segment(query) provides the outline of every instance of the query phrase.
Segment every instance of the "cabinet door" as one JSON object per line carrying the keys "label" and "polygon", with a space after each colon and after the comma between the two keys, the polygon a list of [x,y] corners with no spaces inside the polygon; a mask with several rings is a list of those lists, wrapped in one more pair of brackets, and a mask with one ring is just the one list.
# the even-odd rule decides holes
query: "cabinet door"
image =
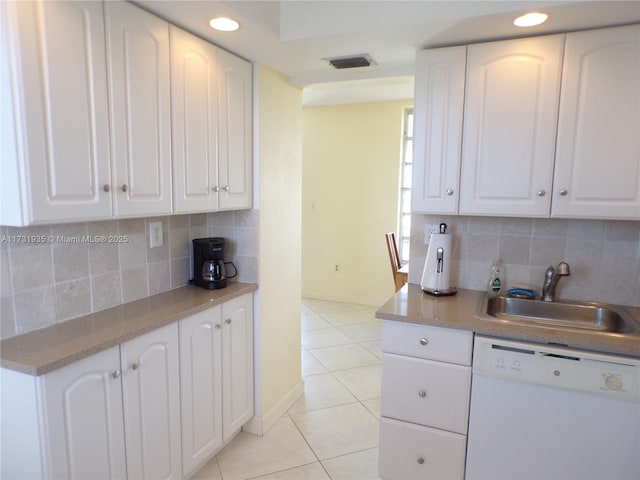
{"label": "cabinet door", "polygon": [[139,479],[161,479],[180,478],[182,474],[181,466],[179,361],[178,348],[178,325],[174,323],[121,344],[121,361],[123,373],[123,396],[128,477]]}
{"label": "cabinet door", "polygon": [[549,216],[555,145],[563,43],[564,35],[548,36],[472,45],[468,46],[461,175],[459,214],[475,214],[544,217]]}
{"label": "cabinet door", "polygon": [[232,209],[251,208],[252,202],[252,67],[250,63],[225,51],[220,50],[219,55],[220,78],[219,83],[219,168],[221,188],[220,199],[220,210]]}
{"label": "cabinet door", "polygon": [[170,136],[171,132],[170,101],[169,40],[168,23],[149,13],[126,2],[105,2],[108,46],[113,170],[113,184],[116,216],[139,216],[171,213],[171,175]]}
{"label": "cabinet door", "polygon": [[43,399],[45,434],[45,450],[49,455],[49,460],[45,462],[49,478],[98,479],[121,479],[126,477],[122,396],[122,386],[120,375],[119,347],[116,346],[42,376],[40,382]]}
{"label": "cabinet door", "polygon": [[412,192],[412,212],[451,214],[457,213],[462,131],[462,121],[464,97],[466,46],[421,51],[417,57],[415,88],[413,169]]}
{"label": "cabinet door", "polygon": [[380,419],[379,466],[379,476],[386,480],[408,479],[425,480],[462,480],[464,476],[466,445],[466,436],[449,432],[384,418]]}
{"label": "cabinet door", "polygon": [[553,216],[568,217],[640,219],[640,24],[623,27],[572,33],[567,34],[565,50],[559,118],[552,212]]}
{"label": "cabinet door", "polygon": [[14,133],[13,137],[3,135],[3,143],[15,140],[15,146],[3,145],[2,174],[2,199],[7,208],[3,208],[3,223],[14,225],[111,217],[111,195],[103,191],[103,185],[109,183],[108,107],[105,47],[102,4],[98,2],[43,2],[2,2],[3,69],[2,74],[2,110],[3,130]]}
{"label": "cabinet door", "polygon": [[218,192],[220,188],[218,181],[218,104],[217,97],[218,67],[218,48],[176,27],[171,26],[172,106],[172,149],[174,174],[173,185],[174,207],[176,213],[183,213],[203,211],[214,211],[218,209]]}
{"label": "cabinet door", "polygon": [[181,400],[183,477],[187,477],[211,457],[222,444],[222,386],[221,353],[221,307],[217,306],[180,320],[179,324],[180,354]]}
{"label": "cabinet door", "polygon": [[223,334],[222,339],[223,391],[223,433],[225,441],[238,431],[253,415],[253,314],[252,295],[248,294],[231,300],[222,305]]}

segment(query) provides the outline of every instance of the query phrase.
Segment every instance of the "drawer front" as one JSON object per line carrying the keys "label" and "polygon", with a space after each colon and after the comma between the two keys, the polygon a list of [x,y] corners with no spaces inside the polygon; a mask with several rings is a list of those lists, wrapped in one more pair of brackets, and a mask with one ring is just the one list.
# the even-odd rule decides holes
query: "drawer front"
{"label": "drawer front", "polygon": [[467,432],[469,408],[471,371],[469,367],[383,353],[382,369],[381,417],[382,416],[443,429],[463,434]]}
{"label": "drawer front", "polygon": [[382,352],[392,353],[466,365],[471,365],[471,360],[473,340],[473,333],[469,331],[457,330],[384,320],[382,331]]}
{"label": "drawer front", "polygon": [[461,480],[464,476],[464,471],[466,447],[466,436],[393,420],[381,418],[380,423],[379,458],[379,477],[385,480],[406,480],[413,479],[430,480]]}

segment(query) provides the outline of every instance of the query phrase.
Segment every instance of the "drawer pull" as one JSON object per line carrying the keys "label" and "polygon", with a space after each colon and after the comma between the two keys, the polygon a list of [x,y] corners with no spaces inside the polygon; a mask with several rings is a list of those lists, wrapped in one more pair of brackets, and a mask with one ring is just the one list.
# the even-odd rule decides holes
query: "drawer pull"
{"label": "drawer pull", "polygon": [[420,457],[417,459],[417,463],[421,465],[424,464],[425,461],[424,458]]}
{"label": "drawer pull", "polygon": [[420,343],[422,346],[426,346],[428,344],[428,340],[426,338],[422,338],[420,339]]}
{"label": "drawer pull", "polygon": [[419,397],[424,398],[426,397],[426,391],[422,390],[420,391],[419,392]]}

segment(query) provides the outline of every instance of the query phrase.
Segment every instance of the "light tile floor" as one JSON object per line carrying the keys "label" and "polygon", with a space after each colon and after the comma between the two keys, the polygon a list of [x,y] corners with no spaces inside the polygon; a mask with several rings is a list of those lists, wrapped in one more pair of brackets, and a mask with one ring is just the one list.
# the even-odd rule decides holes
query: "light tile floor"
{"label": "light tile floor", "polygon": [[232,480],[377,480],[381,361],[380,338],[381,322],[374,318],[376,308],[352,304],[303,299],[302,314],[302,373],[304,380],[304,394],[276,424],[262,437],[242,432],[195,475],[193,479]]}

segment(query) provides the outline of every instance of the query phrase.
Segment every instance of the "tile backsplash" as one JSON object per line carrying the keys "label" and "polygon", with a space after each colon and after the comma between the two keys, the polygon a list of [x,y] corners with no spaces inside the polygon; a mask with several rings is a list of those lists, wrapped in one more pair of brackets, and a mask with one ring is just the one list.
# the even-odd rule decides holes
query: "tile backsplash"
{"label": "tile backsplash", "polygon": [[[192,254],[191,239],[210,236],[226,237],[225,260],[234,262],[239,272],[236,281],[257,282],[258,210],[239,211],[67,224],[37,226],[24,228],[0,227],[0,338],[6,338],[186,285],[192,276]],[[149,222],[162,222],[164,242],[161,247],[149,248]],[[28,236],[41,243],[24,242]]]}
{"label": "tile backsplash", "polygon": [[515,284],[533,285],[540,294],[545,269],[562,261],[568,262],[571,269],[571,276],[560,280],[557,291],[559,298],[615,303],[626,305],[640,306],[640,221],[614,221],[445,216],[413,214],[412,221],[409,282],[420,283],[427,248],[424,243],[424,225],[446,222],[453,239],[451,282],[460,288],[483,290],[487,287],[492,263],[500,258],[505,266],[505,280],[507,288]]}

